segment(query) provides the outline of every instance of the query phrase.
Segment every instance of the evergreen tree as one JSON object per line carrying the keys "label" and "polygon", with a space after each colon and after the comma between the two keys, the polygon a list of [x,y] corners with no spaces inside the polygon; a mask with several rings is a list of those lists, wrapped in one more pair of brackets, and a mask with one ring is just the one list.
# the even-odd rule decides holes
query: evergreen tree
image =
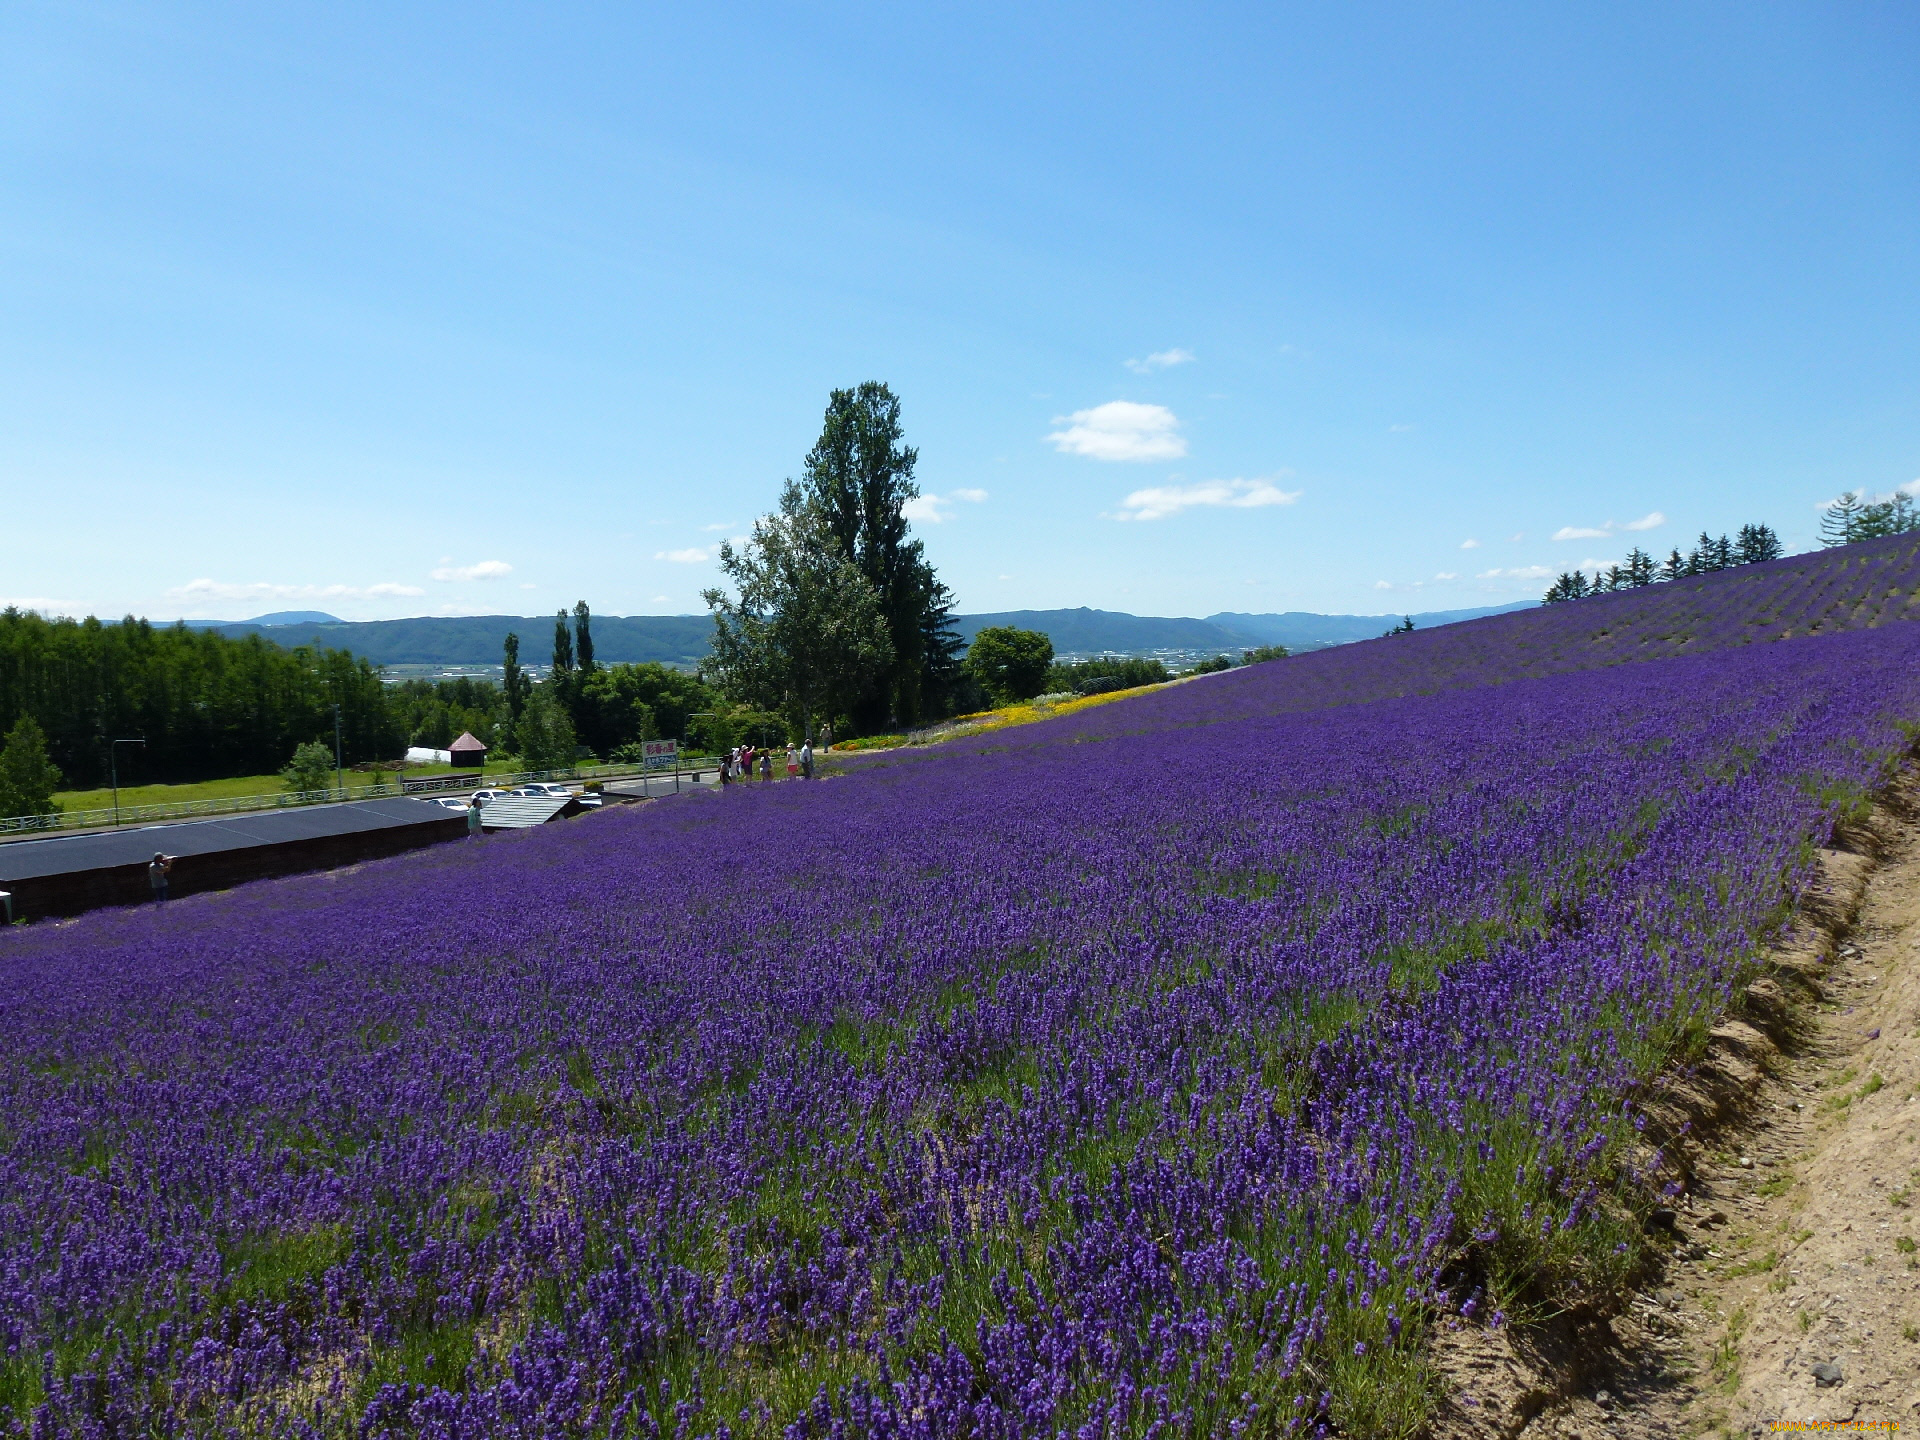
{"label": "evergreen tree", "polygon": [[56,813],[53,796],[61,781],[61,773],[48,757],[45,733],[31,715],[23,715],[0,745],[0,818],[33,817]]}
{"label": "evergreen tree", "polygon": [[1691,573],[1684,558],[1676,547],[1671,550],[1668,558],[1661,566],[1659,578],[1665,581],[1672,581]]}
{"label": "evergreen tree", "polygon": [[1862,502],[1861,491],[1848,491],[1827,506],[1823,514],[1819,532],[1822,543],[1829,547],[1844,545],[1862,537],[1856,533],[1861,518]]}
{"label": "evergreen tree", "polygon": [[1542,604],[1555,604],[1583,597],[1587,593],[1586,580],[1583,572],[1574,570],[1561,573],[1548,589],[1543,597]]}
{"label": "evergreen tree", "polygon": [[953,620],[953,594],[929,567],[922,567],[923,598],[920,607],[921,668],[917,704],[902,707],[902,713],[913,718],[952,713],[959,704],[961,691],[969,680],[962,664],[966,646]]}
{"label": "evergreen tree", "polygon": [[1857,541],[1905,533],[1920,527],[1920,514],[1911,495],[1904,491],[1898,491],[1886,499],[1864,504],[1853,527],[1852,539]]}
{"label": "evergreen tree", "polygon": [[1625,565],[1625,584],[1633,588],[1643,587],[1653,583],[1657,576],[1657,564],[1650,555],[1636,546],[1630,552]]}
{"label": "evergreen tree", "polygon": [[1736,563],[1744,565],[1769,561],[1780,558],[1782,547],[1775,532],[1766,524],[1748,524],[1742,526],[1738,534]]}

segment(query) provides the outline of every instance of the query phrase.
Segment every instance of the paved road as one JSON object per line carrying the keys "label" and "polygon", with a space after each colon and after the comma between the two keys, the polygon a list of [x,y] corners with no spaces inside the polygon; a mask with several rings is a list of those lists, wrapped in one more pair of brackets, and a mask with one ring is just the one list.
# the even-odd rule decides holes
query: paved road
{"label": "paved road", "polygon": [[[653,798],[676,793],[675,779],[671,773],[605,782],[603,789],[607,795],[637,798]],[[698,774],[697,788],[705,789],[716,788],[718,784],[717,770],[710,765],[697,772],[689,770],[680,772],[678,784],[681,791],[696,788],[695,774]],[[773,782],[767,782],[756,778],[750,781],[735,780],[734,785],[749,784],[756,787],[765,783],[786,783],[782,765]]]}
{"label": "paved road", "polygon": [[[603,785],[604,793],[613,796],[623,796],[635,798],[653,798],[676,793],[676,779],[671,773],[609,781]],[[698,772],[684,771],[679,775],[677,788],[682,791],[695,788],[711,788],[718,785],[717,770],[710,767]]]}

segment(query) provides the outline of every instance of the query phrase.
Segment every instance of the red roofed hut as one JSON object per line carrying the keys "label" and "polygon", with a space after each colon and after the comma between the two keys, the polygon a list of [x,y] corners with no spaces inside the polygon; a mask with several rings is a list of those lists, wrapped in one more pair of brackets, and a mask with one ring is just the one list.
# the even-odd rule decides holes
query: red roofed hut
{"label": "red roofed hut", "polygon": [[449,745],[450,763],[455,767],[482,768],[489,747],[468,732],[464,732]]}

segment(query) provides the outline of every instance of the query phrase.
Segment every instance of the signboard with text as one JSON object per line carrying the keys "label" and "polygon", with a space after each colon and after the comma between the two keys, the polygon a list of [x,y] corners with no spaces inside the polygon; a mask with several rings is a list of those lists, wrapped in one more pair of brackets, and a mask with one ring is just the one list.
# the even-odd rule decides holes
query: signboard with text
{"label": "signboard with text", "polygon": [[643,766],[647,769],[671,768],[677,764],[678,743],[675,739],[643,741]]}

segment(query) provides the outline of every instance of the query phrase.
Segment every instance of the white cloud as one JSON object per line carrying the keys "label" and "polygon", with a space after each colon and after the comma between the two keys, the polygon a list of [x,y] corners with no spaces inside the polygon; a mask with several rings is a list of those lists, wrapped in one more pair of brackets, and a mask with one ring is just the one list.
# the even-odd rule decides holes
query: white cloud
{"label": "white cloud", "polygon": [[1477,578],[1484,579],[1533,580],[1551,577],[1554,573],[1549,567],[1533,565],[1524,567],[1498,568],[1480,573]]}
{"label": "white cloud", "polygon": [[1060,452],[1109,461],[1146,461],[1176,459],[1186,454],[1186,441],[1178,433],[1179,419],[1163,406],[1115,401],[1055,419],[1055,423],[1067,426],[1046,436]]}
{"label": "white cloud", "polygon": [[1665,524],[1667,516],[1656,510],[1637,520],[1621,523],[1609,520],[1600,528],[1568,526],[1563,527],[1550,538],[1556,541],[1579,539],[1606,538],[1621,530],[1637,532],[1651,530]]}
{"label": "white cloud", "polygon": [[169,595],[190,599],[244,600],[341,599],[396,596],[417,597],[426,593],[422,588],[389,582],[363,587],[336,584],[323,586],[280,584],[265,582],[222,582],[207,578],[201,578],[167,591]]}
{"label": "white cloud", "polygon": [[723,532],[736,527],[737,522],[724,522],[716,524],[710,524],[700,527],[702,531],[716,533]]}
{"label": "white cloud", "polygon": [[532,590],[538,588],[534,582],[523,582],[517,587],[523,590]]}
{"label": "white cloud", "polygon": [[1391,582],[1384,580],[1375,581],[1374,589],[1379,590],[1392,590],[1396,588]]}
{"label": "white cloud", "polygon": [[667,603],[671,603],[671,597],[664,595],[657,595],[648,603],[662,604]]}
{"label": "white cloud", "polygon": [[939,495],[923,494],[905,503],[902,507],[902,514],[910,523],[929,524],[940,524],[946,519],[952,503]]}
{"label": "white cloud", "polygon": [[1461,543],[1460,548],[1463,550],[1471,550],[1480,548],[1482,542],[1473,538],[1469,538]]}
{"label": "white cloud", "polygon": [[1510,543],[1516,543],[1521,542],[1525,537],[1524,532],[1518,532],[1510,537]]}
{"label": "white cloud", "polygon": [[923,494],[903,505],[903,513],[909,521],[927,524],[939,524],[950,518],[955,501],[977,504],[986,502],[989,493],[981,489],[957,489],[946,496]]}
{"label": "white cloud", "polygon": [[1292,473],[1283,471],[1271,478],[1214,480],[1194,484],[1151,487],[1132,492],[1122,503],[1122,512],[1112,518],[1127,520],[1152,520],[1175,514],[1184,509],[1196,507],[1254,508],[1295,503],[1303,491],[1282,491],[1273,481]]}
{"label": "white cloud", "polygon": [[695,564],[702,563],[711,558],[711,552],[705,547],[688,547],[668,551],[656,552],[655,558],[678,563]]}
{"label": "white cloud", "polygon": [[1437,572],[1434,578],[1438,581],[1452,581],[1458,579],[1458,574],[1451,572]]}
{"label": "white cloud", "polygon": [[1196,357],[1191,351],[1177,347],[1165,351],[1152,353],[1143,360],[1130,359],[1125,362],[1126,367],[1138,374],[1145,375],[1157,370],[1195,361]]}
{"label": "white cloud", "polygon": [[22,597],[10,598],[0,597],[0,609],[12,608],[25,612],[36,612],[46,615],[58,615],[71,614],[79,608],[73,602],[45,597]]}
{"label": "white cloud", "polygon": [[431,578],[440,582],[465,582],[496,579],[510,573],[513,567],[505,561],[487,560],[464,566],[445,564],[431,572]]}

